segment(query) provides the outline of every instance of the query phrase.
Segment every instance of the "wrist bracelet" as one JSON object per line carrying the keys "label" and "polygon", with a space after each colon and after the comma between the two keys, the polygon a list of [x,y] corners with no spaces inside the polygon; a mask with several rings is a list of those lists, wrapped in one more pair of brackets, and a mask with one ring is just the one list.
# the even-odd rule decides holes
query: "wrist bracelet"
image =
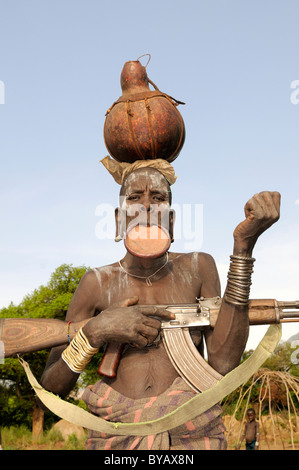
{"label": "wrist bracelet", "polygon": [[73,372],[77,373],[81,373],[86,367],[91,360],[94,355],[100,350],[91,346],[81,327],[80,329],[67,348],[63,352],[61,356],[63,360]]}
{"label": "wrist bracelet", "polygon": [[255,261],[255,258],[236,256],[231,254],[230,259],[231,259],[229,271],[227,276],[228,280],[226,289],[224,297],[227,302],[234,305],[241,305],[243,306],[248,304],[250,291],[251,281],[251,276],[253,272],[253,265]]}
{"label": "wrist bracelet", "polygon": [[71,342],[70,335],[70,324],[73,322],[69,321],[67,324],[67,335],[69,343]]}

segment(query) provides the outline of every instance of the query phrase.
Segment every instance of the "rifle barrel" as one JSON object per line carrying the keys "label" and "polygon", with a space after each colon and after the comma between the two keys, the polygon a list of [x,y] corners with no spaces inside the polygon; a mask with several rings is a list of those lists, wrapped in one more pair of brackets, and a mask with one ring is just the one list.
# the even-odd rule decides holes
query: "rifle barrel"
{"label": "rifle barrel", "polygon": [[288,318],[290,319],[295,318],[299,318],[299,311],[285,311],[287,312],[282,311],[281,314],[281,318],[284,319]]}
{"label": "rifle barrel", "polygon": [[283,309],[299,309],[299,301],[277,301],[277,304],[278,308]]}

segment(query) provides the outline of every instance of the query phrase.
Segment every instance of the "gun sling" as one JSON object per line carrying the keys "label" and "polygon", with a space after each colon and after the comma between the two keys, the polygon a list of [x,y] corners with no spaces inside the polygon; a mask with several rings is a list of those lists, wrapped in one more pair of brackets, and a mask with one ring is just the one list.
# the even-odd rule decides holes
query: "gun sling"
{"label": "gun sling", "polygon": [[272,354],[280,339],[281,335],[281,324],[271,324],[265,335],[252,355],[240,365],[218,381],[215,376],[215,384],[201,393],[197,393],[194,397],[172,412],[158,419],[151,421],[136,423],[126,423],[110,422],[95,416],[88,412],[74,405],[63,400],[42,388],[33,375],[28,365],[23,359],[19,359],[26,373],[28,379],[40,400],[44,403],[47,408],[60,417],[72,423],[82,426],[87,429],[114,435],[136,435],[143,436],[163,432],[185,423],[197,416],[203,413],[221,400],[249,379],[262,365],[268,357]]}

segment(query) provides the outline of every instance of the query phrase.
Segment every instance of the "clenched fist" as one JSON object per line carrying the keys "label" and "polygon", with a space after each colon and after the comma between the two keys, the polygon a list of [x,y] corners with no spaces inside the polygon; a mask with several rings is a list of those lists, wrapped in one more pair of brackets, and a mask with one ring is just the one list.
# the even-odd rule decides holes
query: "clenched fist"
{"label": "clenched fist", "polygon": [[244,208],[246,219],[237,226],[233,234],[235,243],[234,250],[234,254],[249,256],[251,255],[253,248],[259,236],[279,219],[280,215],[280,201],[281,197],[279,192],[273,192],[265,191],[254,195],[246,204]]}

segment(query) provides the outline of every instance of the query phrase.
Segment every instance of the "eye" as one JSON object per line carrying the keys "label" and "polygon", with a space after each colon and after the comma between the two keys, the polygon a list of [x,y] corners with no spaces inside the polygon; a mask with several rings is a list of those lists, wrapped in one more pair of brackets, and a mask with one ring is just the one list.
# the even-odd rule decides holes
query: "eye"
{"label": "eye", "polygon": [[138,201],[140,197],[140,195],[132,194],[134,195],[130,195],[125,198],[129,201]]}
{"label": "eye", "polygon": [[158,202],[163,202],[167,200],[166,196],[165,196],[161,194],[157,194],[153,196],[153,200],[157,201]]}

